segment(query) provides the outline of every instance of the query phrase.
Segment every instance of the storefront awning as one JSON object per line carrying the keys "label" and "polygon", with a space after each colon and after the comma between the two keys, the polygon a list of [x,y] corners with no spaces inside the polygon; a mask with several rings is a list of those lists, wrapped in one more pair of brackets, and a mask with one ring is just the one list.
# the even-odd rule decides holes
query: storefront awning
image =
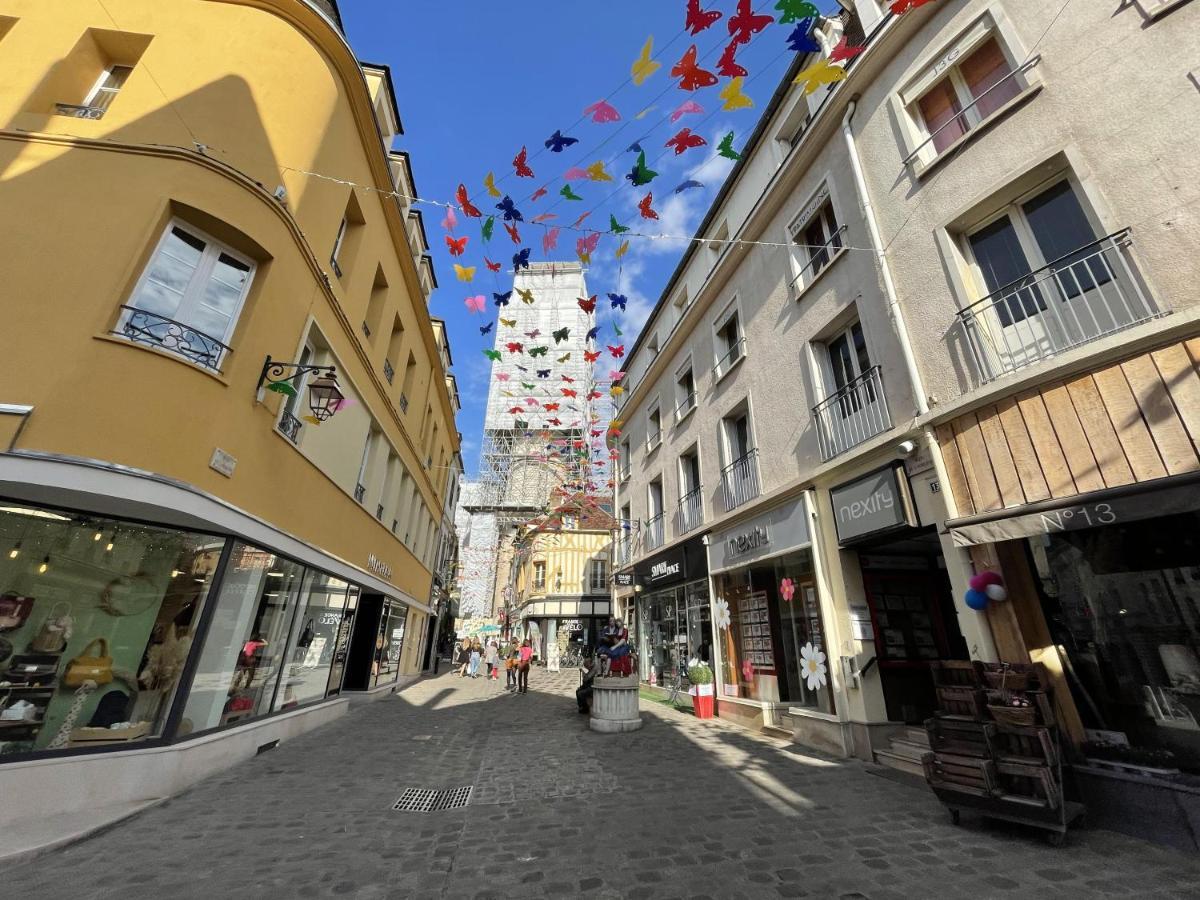
{"label": "storefront awning", "polygon": [[1144,483],[1128,485],[1027,505],[1015,510],[1003,510],[947,521],[946,525],[956,546],[970,546],[1124,523],[1181,513],[1200,511],[1200,472]]}

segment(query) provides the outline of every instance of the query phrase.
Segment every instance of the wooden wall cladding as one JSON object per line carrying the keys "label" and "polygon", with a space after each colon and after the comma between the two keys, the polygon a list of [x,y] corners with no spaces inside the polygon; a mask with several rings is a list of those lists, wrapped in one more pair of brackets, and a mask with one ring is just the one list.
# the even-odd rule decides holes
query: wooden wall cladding
{"label": "wooden wall cladding", "polygon": [[1028,390],[938,426],[936,431],[960,516],[965,516],[1200,470],[1200,338],[1193,338],[1075,377]]}

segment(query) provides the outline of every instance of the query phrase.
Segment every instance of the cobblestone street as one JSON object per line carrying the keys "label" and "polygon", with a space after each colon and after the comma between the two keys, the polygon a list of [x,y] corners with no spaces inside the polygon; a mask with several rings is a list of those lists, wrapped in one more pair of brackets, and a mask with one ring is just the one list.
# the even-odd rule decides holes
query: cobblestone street
{"label": "cobblestone street", "polygon": [[[832,761],[717,720],[704,721],[643,700],[644,729],[631,735],[593,735],[569,698],[577,675],[534,671],[527,696],[510,695],[498,684],[440,676],[355,711],[339,722],[291,741],[83,843],[46,855],[4,874],[0,895],[7,898],[294,897],[832,897],[839,898],[1084,896],[1196,897],[1200,861],[1107,831],[1074,830],[1063,849],[1050,848],[1035,832],[968,819],[957,829],[929,792],[871,774],[862,763]],[[428,813],[395,812],[391,807],[407,788],[447,788],[474,786],[468,808]]]}

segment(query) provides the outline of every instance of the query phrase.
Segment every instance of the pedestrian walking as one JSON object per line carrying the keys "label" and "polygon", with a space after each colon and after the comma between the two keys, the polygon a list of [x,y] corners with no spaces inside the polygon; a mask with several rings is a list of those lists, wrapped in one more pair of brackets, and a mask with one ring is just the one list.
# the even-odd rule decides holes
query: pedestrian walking
{"label": "pedestrian walking", "polygon": [[476,639],[472,644],[469,659],[469,673],[470,677],[474,678],[478,677],[480,664],[482,655],[480,642]]}
{"label": "pedestrian walking", "polygon": [[484,658],[487,668],[487,677],[493,681],[498,680],[499,666],[499,649],[494,639],[489,639],[484,652]]}
{"label": "pedestrian walking", "polygon": [[533,651],[529,640],[527,638],[522,644],[519,652],[518,665],[518,682],[517,693],[527,693],[529,672],[533,655]]}
{"label": "pedestrian walking", "polygon": [[517,688],[517,669],[519,661],[519,649],[516,640],[510,640],[505,650],[506,690],[515,692]]}
{"label": "pedestrian walking", "polygon": [[459,646],[455,660],[458,667],[457,674],[461,677],[466,677],[470,661],[470,640],[464,639]]}

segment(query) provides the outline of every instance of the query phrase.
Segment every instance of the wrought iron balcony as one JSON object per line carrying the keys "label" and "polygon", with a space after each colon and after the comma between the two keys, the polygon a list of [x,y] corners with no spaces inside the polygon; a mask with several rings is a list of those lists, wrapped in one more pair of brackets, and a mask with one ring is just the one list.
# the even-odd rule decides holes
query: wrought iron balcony
{"label": "wrought iron balcony", "polygon": [[874,366],[820,403],[813,407],[812,412],[816,424],[822,459],[829,460],[854,446],[890,429],[892,424],[883,389],[880,366]]}
{"label": "wrought iron balcony", "polygon": [[101,107],[60,103],[56,103],[55,108],[58,115],[84,119],[98,120],[104,116],[105,109]]}
{"label": "wrought iron balcony", "polygon": [[285,410],[281,415],[278,427],[279,431],[295,444],[298,443],[298,438],[302,425],[299,419],[289,412]]}
{"label": "wrought iron balcony", "polygon": [[727,351],[724,355],[719,358],[713,368],[714,375],[718,380],[731,370],[745,355],[746,337],[739,337]]}
{"label": "wrought iron balcony", "polygon": [[365,498],[365,486],[360,483],[355,485],[354,494],[356,501],[363,502]]}
{"label": "wrought iron balcony", "polygon": [[798,298],[804,289],[815,279],[817,274],[830,264],[841,251],[843,246],[843,238],[847,229],[846,225],[840,225],[833,233],[826,242],[818,247],[803,245],[801,249],[807,249],[811,252],[809,260],[790,283],[790,295],[793,300]]}
{"label": "wrought iron balcony", "polygon": [[644,533],[644,549],[648,552],[658,548],[663,545],[665,538],[664,532],[665,512],[663,512],[647,520]]}
{"label": "wrought iron balcony", "polygon": [[681,497],[676,514],[676,533],[681,535],[699,526],[703,520],[702,497],[702,486],[698,486]]}
{"label": "wrought iron balcony", "polygon": [[1128,229],[1101,238],[1053,261],[958,312],[956,325],[963,333],[981,382],[987,381],[1166,313],[1157,308],[1141,280],[1130,257],[1131,237]]}
{"label": "wrought iron balcony", "polygon": [[133,306],[121,306],[121,315],[117,326],[112,333],[138,343],[156,347],[178,355],[196,364],[218,373],[225,354],[230,352],[230,348],[218,340],[184,323]]}
{"label": "wrought iron balcony", "polygon": [[389,384],[392,384],[394,379],[394,369],[390,361],[385,359],[382,367],[385,378]]}
{"label": "wrought iron balcony", "polygon": [[675,421],[679,422],[689,413],[696,408],[697,401],[695,391],[692,391],[678,404],[675,410]]}
{"label": "wrought iron balcony", "polygon": [[760,490],[757,466],[758,450],[754,448],[722,470],[721,479],[725,510],[730,511],[760,495]]}

